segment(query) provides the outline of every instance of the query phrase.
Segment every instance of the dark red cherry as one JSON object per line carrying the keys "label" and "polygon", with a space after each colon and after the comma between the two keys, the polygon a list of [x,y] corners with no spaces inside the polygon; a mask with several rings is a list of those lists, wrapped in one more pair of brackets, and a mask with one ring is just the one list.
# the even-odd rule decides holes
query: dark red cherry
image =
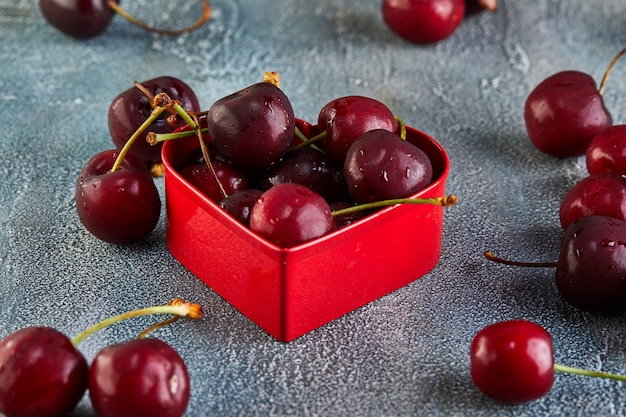
{"label": "dark red cherry", "polygon": [[438,42],[450,36],[460,25],[465,14],[465,0],[382,0],[382,13],[384,21],[391,30],[404,39],[419,44],[426,44]]}
{"label": "dark red cherry", "polygon": [[250,214],[254,205],[255,205],[259,198],[263,193],[263,191],[255,189],[247,189],[245,190],[237,191],[231,194],[220,202],[220,206],[228,213],[234,217],[241,223],[249,227],[250,223]]}
{"label": "dark red cherry", "polygon": [[528,134],[531,141],[536,148],[543,152],[556,157],[570,157],[584,155],[592,139],[598,134],[612,125],[612,119],[594,80],[590,75],[577,71],[564,71],[553,75],[536,86],[527,98],[524,108],[524,117]]}
{"label": "dark red cherry", "polygon": [[559,211],[559,217],[563,229],[565,229],[574,221],[584,216],[594,215],[592,214],[607,216],[622,220],[626,220],[626,176],[615,174],[596,174],[584,178],[571,188],[562,200]]}
{"label": "dark red cherry", "polygon": [[184,415],[190,398],[190,383],[187,368],[181,356],[168,344],[158,339],[146,338],[108,346],[101,350],[95,357],[89,370],[89,395],[94,409],[99,417],[180,417]]}
{"label": "dark red cherry", "polygon": [[344,168],[344,176],[348,185],[348,190],[354,201],[358,203],[362,203],[407,197],[422,189],[432,181],[433,172],[430,160],[424,151],[407,141],[402,139],[398,135],[385,130],[378,129],[367,132],[354,142],[348,151]]}
{"label": "dark red cherry", "polygon": [[161,203],[159,193],[150,173],[142,162],[131,155],[126,155],[119,169],[112,173],[111,170],[119,152],[115,150],[109,150],[98,153],[87,162],[80,172],[76,182],[75,197],[78,215],[82,223],[88,231],[101,240],[112,243],[130,243],[138,241],[147,236],[155,227],[159,221]]}
{"label": "dark red cherry", "polygon": [[207,114],[207,126],[212,141],[216,149],[223,155],[235,164],[245,168],[264,168],[280,159],[290,147],[294,136],[295,128],[295,119],[292,106],[288,98],[280,88],[268,82],[260,82],[216,101],[210,108]]}
{"label": "dark red cherry", "polygon": [[626,125],[615,125],[604,130],[595,136],[591,142],[586,152],[586,163],[587,169],[590,174],[603,174],[607,173],[614,174],[626,175]]}
{"label": "dark red cherry", "polygon": [[[181,171],[181,175],[192,185],[212,200],[217,203],[221,201],[225,198],[220,187],[208,166],[204,162],[185,166]],[[223,190],[227,196],[237,191],[248,189],[250,184],[246,173],[229,162],[221,161],[213,161],[212,166],[216,176],[220,183]]]}
{"label": "dark red cherry", "polygon": [[[200,107],[197,97],[189,85],[176,78],[168,76],[161,76],[140,83],[151,97],[147,97],[143,91],[136,87],[132,87],[117,95],[110,104],[108,112],[108,127],[113,142],[117,148],[121,149],[134,132],[142,125],[151,114],[153,107],[152,97],[160,93],[165,93],[173,100],[179,101],[183,109],[193,112],[200,112]],[[164,112],[156,121],[152,123],[131,147],[129,153],[139,158],[147,164],[152,164],[160,161],[162,143],[154,146],[147,143],[145,137],[148,132],[161,133],[171,133],[176,127],[169,124],[167,120],[170,112]]]}
{"label": "dark red cherry", "polygon": [[487,326],[477,333],[472,341],[470,349],[470,366],[471,376],[477,388],[486,395],[496,400],[508,403],[519,403],[536,400],[540,398],[550,391],[554,381],[554,363],[552,338],[546,330],[537,324],[523,320],[510,320],[500,322]]}
{"label": "dark red cherry", "polygon": [[556,285],[564,299],[569,303],[579,308],[590,311],[619,312],[626,310],[626,221],[595,215],[580,218],[569,226],[565,232],[557,265],[556,274]]}
{"label": "dark red cherry", "polygon": [[82,354],[76,349],[68,338],[57,330],[47,327],[27,327],[12,333],[0,341],[0,413],[7,417],[60,417],[72,411],[83,396],[87,387],[88,365]]}
{"label": "dark red cherry", "polygon": [[342,167],[327,155],[310,147],[303,147],[289,152],[278,162],[269,168],[261,180],[261,189],[266,190],[277,184],[288,182],[295,182],[306,186],[322,196],[329,202],[337,201],[348,198],[347,187],[343,176]]}
{"label": "dark red cherry", "polygon": [[370,130],[382,129],[397,133],[398,123],[390,109],[384,104],[377,100],[368,97],[358,96],[346,96],[334,100],[326,104],[321,110],[318,116],[318,128],[327,134],[324,140],[324,150],[335,160],[343,165],[348,148],[362,135]]}
{"label": "dark red cherry", "polygon": [[[368,215],[372,210],[360,210],[354,212],[345,214],[333,215],[333,217],[335,224],[335,228],[339,229],[345,227],[362,218]],[[353,202],[341,201],[337,202],[330,203],[330,207],[332,211],[343,209],[355,206]]]}
{"label": "dark red cherry", "polygon": [[[115,13],[108,5],[108,0],[39,0],[39,7],[45,19],[53,26],[62,32],[70,36],[77,38],[89,38],[100,34],[107,28]],[[119,4],[119,0],[115,0],[115,3]]]}
{"label": "dark red cherry", "polygon": [[324,198],[307,187],[296,183],[283,183],[275,186],[264,192],[253,207],[250,217],[250,226],[251,230],[282,247],[290,247],[322,236],[329,232],[333,229],[333,220],[330,208]]}

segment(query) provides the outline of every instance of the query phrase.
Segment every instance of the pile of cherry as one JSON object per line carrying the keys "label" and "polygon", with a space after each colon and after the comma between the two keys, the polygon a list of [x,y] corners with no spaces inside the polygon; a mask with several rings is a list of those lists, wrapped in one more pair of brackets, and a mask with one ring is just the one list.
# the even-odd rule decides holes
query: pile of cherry
{"label": "pile of cherry", "polygon": [[[200,305],[176,298],[166,305],[147,307],[113,316],[88,328],[71,339],[53,327],[35,326],[20,329],[0,340],[0,414],[9,417],[60,417],[72,411],[83,397],[87,390],[94,410],[99,417],[182,417],[186,411],[190,397],[190,380],[185,362],[176,350],[163,340],[146,336],[150,333],[182,317],[198,319],[204,315]],[[86,338],[104,328],[127,319],[154,314],[167,314],[171,317],[146,329],[135,339],[107,346],[97,353],[90,365],[77,347]]]}
{"label": "pile of cherry", "polygon": [[[524,115],[529,138],[539,150],[555,157],[585,157],[588,176],[579,181],[563,198],[558,215],[564,232],[558,261],[538,263],[518,262],[497,258],[490,251],[485,254],[488,259],[515,266],[555,267],[556,286],[565,301],[580,309],[607,314],[623,314],[626,310],[626,125],[613,125],[612,118],[603,101],[602,94],[608,76],[614,64],[626,53],[626,49],[617,54],[610,64],[598,89],[590,75],[577,71],[564,71],[554,74],[535,87],[525,102]],[[511,320],[488,326],[476,335],[471,347],[471,371],[474,381],[481,391],[493,398],[508,402],[523,402],[540,398],[551,389],[556,371],[624,380],[624,376],[584,370],[554,364],[551,338],[547,331],[537,324],[522,320]]]}
{"label": "pile of cherry", "polygon": [[433,176],[431,161],[424,151],[405,139],[406,129],[383,102],[360,96],[341,97],[330,102],[320,110],[317,127],[303,123],[299,129],[289,99],[273,80],[278,74],[268,74],[270,81],[259,82],[216,101],[207,112],[200,111],[197,98],[188,85],[173,77],[163,77],[139,83],[117,96],[110,105],[108,121],[112,138],[118,149],[101,152],[87,162],[77,179],[75,197],[79,216],[86,229],[103,241],[114,243],[131,243],[143,238],[153,230],[159,219],[161,205],[158,192],[147,166],[158,166],[162,141],[198,136],[199,147],[177,171],[193,186],[259,235],[282,247],[289,247],[318,238],[350,223],[377,207],[401,203],[451,205],[457,203],[454,196],[423,199],[407,198],[431,183]]}

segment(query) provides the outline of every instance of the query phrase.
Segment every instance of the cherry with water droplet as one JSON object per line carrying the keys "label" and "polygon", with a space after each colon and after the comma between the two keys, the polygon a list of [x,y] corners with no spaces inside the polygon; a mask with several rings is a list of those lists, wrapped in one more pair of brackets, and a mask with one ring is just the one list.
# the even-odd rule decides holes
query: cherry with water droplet
{"label": "cherry with water droplet", "polygon": [[0,341],[0,412],[7,417],[59,417],[72,411],[81,399],[87,387],[88,373],[88,365],[84,357],[75,347],[67,336],[50,327],[34,326],[23,328],[11,334]]}
{"label": "cherry with water droplet", "polygon": [[[177,78],[169,76],[162,76],[141,82],[117,95],[109,105],[107,121],[110,135],[115,146],[120,149],[124,146],[133,133],[137,131],[151,114],[158,104],[154,99],[161,94],[166,94],[170,100],[177,101],[184,110],[190,112],[200,112],[200,104],[194,91],[188,84]],[[158,163],[161,159],[161,152],[162,144],[150,145],[146,140],[147,133],[142,133],[137,142],[130,148],[129,153],[139,158],[148,165]],[[168,121],[171,112],[164,112],[143,130],[158,133],[171,133],[176,129],[176,125],[172,126]]]}
{"label": "cherry with water droplet", "polygon": [[263,191],[255,189],[247,189],[234,192],[220,202],[220,207],[223,209],[237,220],[244,225],[248,227],[250,226],[250,215],[253,207],[263,193]]}
{"label": "cherry with water droplet", "polygon": [[347,153],[344,168],[344,176],[348,185],[348,190],[354,202],[362,203],[406,197],[417,192],[432,182],[433,171],[430,160],[423,150],[401,138],[396,134],[385,130],[377,129],[366,133],[353,143]]}
{"label": "cherry with water droplet", "polygon": [[235,164],[244,168],[265,168],[277,161],[287,152],[293,140],[295,131],[295,118],[291,104],[284,92],[277,86],[269,82],[260,82],[217,100],[209,109],[206,116],[208,132],[212,142],[217,150],[229,160]]}
{"label": "cherry with water droplet", "polygon": [[330,157],[343,164],[348,150],[352,143],[365,133],[375,129],[382,129],[394,132],[398,132],[398,123],[391,110],[384,104],[376,99],[360,96],[344,96],[331,101],[322,107],[318,116],[318,128],[325,134],[323,147]]}
{"label": "cherry with water droplet", "polygon": [[225,161],[211,161],[213,171],[204,163],[188,165],[182,168],[180,172],[183,177],[192,185],[216,203],[220,202],[225,198],[235,192],[250,188],[250,182],[246,173],[242,170],[230,163]]}
{"label": "cherry with water droplet", "polygon": [[565,231],[557,261],[537,263],[510,261],[497,257],[488,251],[484,255],[490,260],[514,266],[531,267],[555,267],[555,278],[557,289],[565,301],[571,305],[584,310],[610,313],[626,311],[626,249],[626,221],[598,215],[584,216],[572,223]]}
{"label": "cherry with water droplet", "polygon": [[626,220],[626,176],[614,174],[596,174],[584,178],[574,185],[567,193],[562,200],[559,210],[559,217],[561,225],[565,229],[576,220],[582,217],[592,215],[600,215],[607,216],[622,220]]}

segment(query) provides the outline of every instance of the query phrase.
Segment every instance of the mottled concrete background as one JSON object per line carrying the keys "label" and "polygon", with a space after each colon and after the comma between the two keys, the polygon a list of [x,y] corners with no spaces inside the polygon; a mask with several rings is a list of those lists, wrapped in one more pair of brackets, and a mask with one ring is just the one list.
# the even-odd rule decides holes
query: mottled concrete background
{"label": "mottled concrete background", "polygon": [[[547,76],[567,68],[585,71],[599,81],[612,57],[626,45],[626,4],[621,0],[501,0],[500,12],[469,17],[452,37],[434,46],[414,46],[394,36],[382,23],[379,1],[347,0],[294,1],[213,0],[214,17],[206,27],[176,39],[144,33],[117,16],[104,34],[87,42],[68,38],[46,24],[34,0],[0,0],[0,337],[26,325],[52,325],[71,335],[110,315],[180,296],[203,304],[207,318],[196,322],[180,322],[158,332],[188,361],[193,389],[187,416],[383,416],[626,415],[626,393],[621,383],[558,374],[553,390],[542,400],[519,406],[503,406],[483,397],[469,379],[469,343],[477,330],[495,321],[522,317],[543,324],[554,336],[556,360],[562,364],[626,373],[625,318],[604,317],[575,310],[559,299],[551,269],[515,269],[486,262],[481,255],[486,248],[519,260],[555,260],[561,236],[557,212],[561,197],[586,173],[583,159],[558,160],[535,151],[527,138],[522,115],[523,102],[532,88]],[[277,343],[193,276],[170,255],[165,245],[165,219],[147,241],[126,248],[104,244],[87,233],[78,221],[73,196],[74,181],[81,166],[95,153],[111,147],[105,117],[110,100],[134,81],[172,74],[193,86],[205,109],[219,98],[259,80],[268,69],[278,71],[298,117],[314,121],[321,106],[335,97],[351,94],[368,95],[386,103],[409,124],[437,138],[449,152],[452,168],[447,190],[460,196],[459,205],[446,211],[443,254],[439,265],[423,278],[289,344]],[[199,8],[199,1],[123,1],[131,12],[157,25],[168,26],[167,15],[189,23]],[[89,360],[106,344],[123,341],[155,319],[141,319],[103,331],[80,346]],[[605,90],[605,100],[617,123],[625,123],[626,62],[617,65]],[[73,415],[94,416],[86,398]]]}

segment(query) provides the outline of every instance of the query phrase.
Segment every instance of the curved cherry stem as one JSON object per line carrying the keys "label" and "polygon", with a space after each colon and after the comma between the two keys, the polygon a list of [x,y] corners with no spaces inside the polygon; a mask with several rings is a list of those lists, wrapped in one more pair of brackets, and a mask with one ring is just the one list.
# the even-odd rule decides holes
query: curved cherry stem
{"label": "curved cherry stem", "polygon": [[191,319],[200,319],[204,314],[202,307],[198,304],[185,301],[179,298],[175,298],[166,305],[153,306],[139,309],[113,316],[98,323],[86,329],[71,339],[73,345],[76,346],[89,336],[104,328],[119,322],[132,318],[149,315],[158,314],[169,314],[181,317],[187,317]]}
{"label": "curved cherry stem", "polygon": [[556,364],[554,364],[554,370],[565,373],[581,375],[583,376],[596,377],[621,381],[626,381],[626,375],[622,375],[604,372],[588,370],[580,368],[572,367]]}
{"label": "curved cherry stem", "polygon": [[444,197],[422,198],[414,198],[392,199],[384,200],[362,204],[337,210],[331,212],[331,216],[337,216],[359,212],[365,210],[391,206],[401,204],[415,204],[419,205],[426,204],[434,205],[444,207],[448,207],[456,205],[459,199],[454,195],[449,195]]}
{"label": "curved cherry stem", "polygon": [[395,117],[396,122],[397,121],[399,128],[399,136],[404,140],[406,140],[407,134],[406,130],[406,126],[403,120],[404,119],[398,118],[400,117]]}
{"label": "curved cherry stem", "polygon": [[514,261],[501,258],[496,256],[490,251],[485,251],[484,255],[488,260],[507,265],[511,266],[528,267],[554,267],[558,266],[556,262],[526,262]]}
{"label": "curved cherry stem", "polygon": [[208,21],[211,15],[211,8],[207,0],[202,0],[202,16],[193,24],[185,28],[175,30],[155,28],[143,22],[131,15],[124,9],[112,0],[109,0],[107,4],[111,9],[131,23],[149,32],[165,35],[169,35],[174,36],[193,31],[199,28],[207,21]]}
{"label": "curved cherry stem", "polygon": [[602,95],[608,78],[614,66],[621,57],[625,54],[626,54],[626,48],[625,48],[619,52],[613,59],[607,68],[602,79],[599,87],[598,92]]}
{"label": "curved cherry stem", "polygon": [[200,124],[196,115],[193,115],[194,121],[196,125],[195,131],[200,145],[202,154],[206,165],[212,177],[216,183],[219,189],[221,196],[225,199],[228,195],[219,178],[212,164],[210,156],[210,151],[204,139],[202,130]]}

